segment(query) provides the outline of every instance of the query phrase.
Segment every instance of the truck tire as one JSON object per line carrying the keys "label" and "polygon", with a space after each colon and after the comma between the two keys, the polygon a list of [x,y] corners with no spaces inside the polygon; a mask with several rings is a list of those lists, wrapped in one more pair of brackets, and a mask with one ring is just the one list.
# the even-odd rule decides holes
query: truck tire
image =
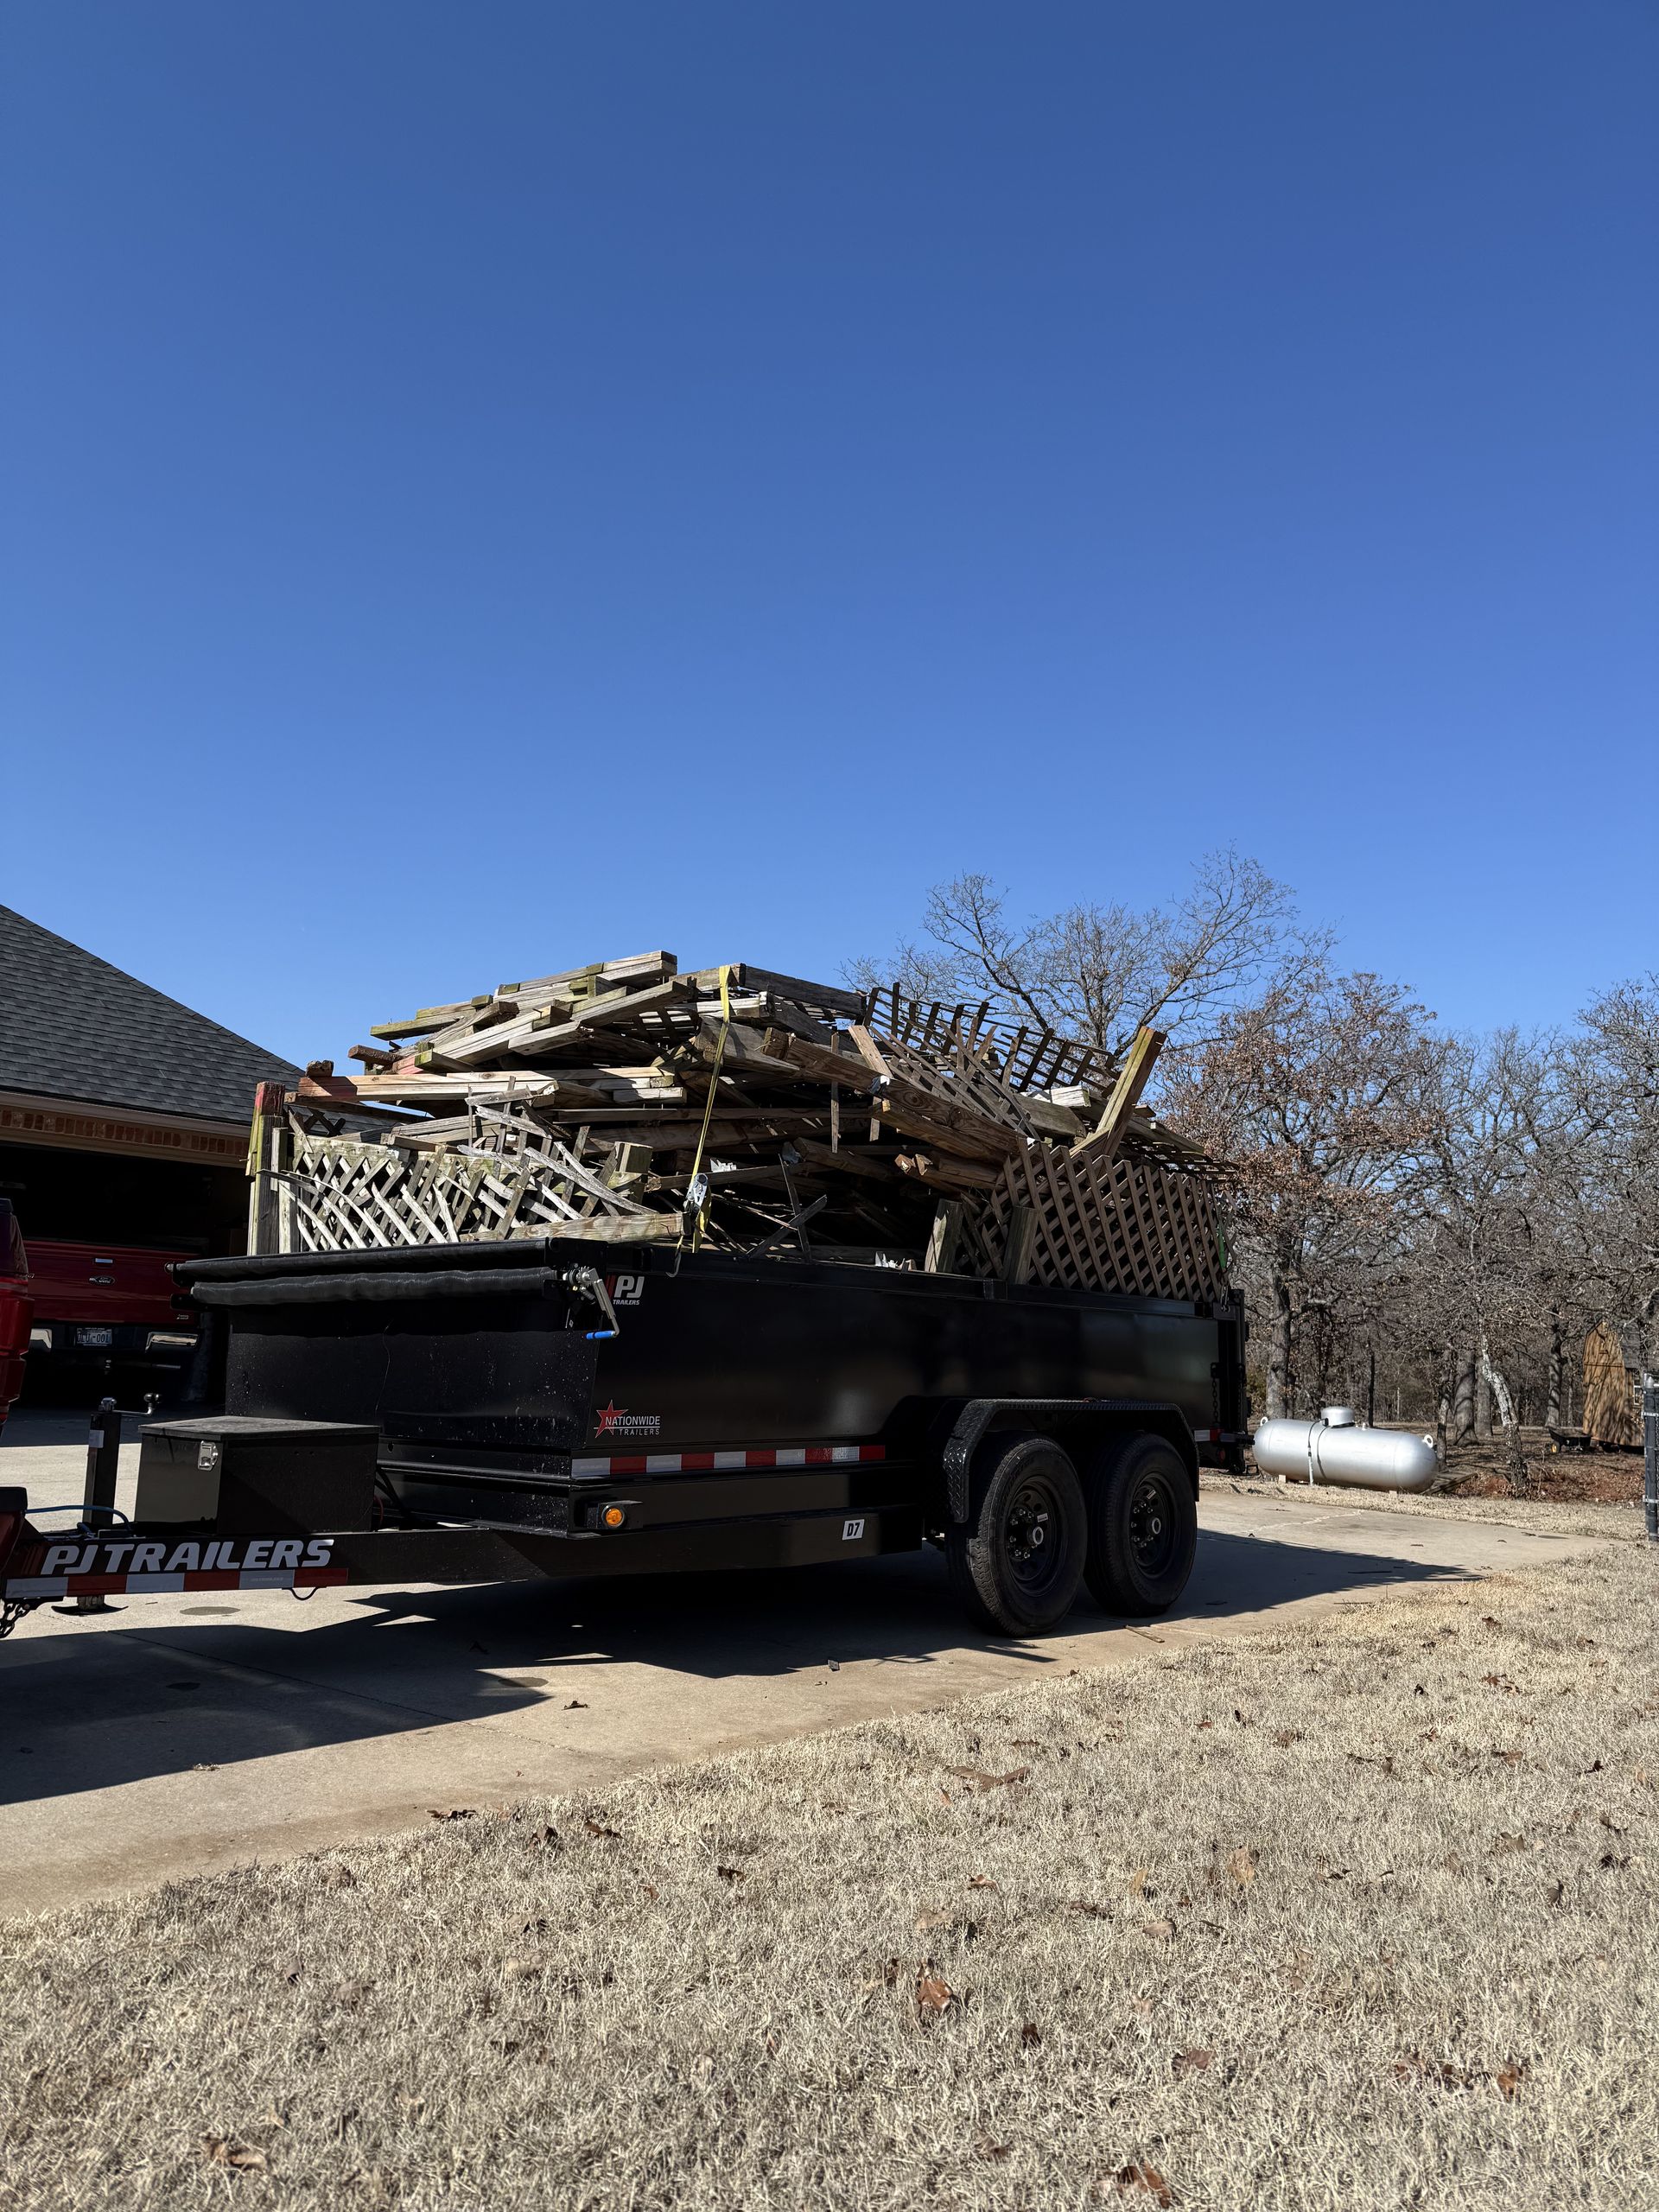
{"label": "truck tire", "polygon": [[1140,1432],[1112,1440],[1089,1467],[1084,1485],[1089,1527],[1084,1577],[1095,1601],[1108,1613],[1152,1615],[1165,1612],[1179,1599],[1190,1577],[1197,1546],[1197,1507],[1191,1475],[1177,1450],[1160,1435]]}
{"label": "truck tire", "polygon": [[1071,1459],[1052,1440],[1036,1434],[998,1435],[989,1438],[976,1459],[970,1521],[949,1531],[945,1548],[953,1591],[976,1624],[995,1635],[1023,1638],[1045,1633],[1057,1625],[1071,1608],[1083,1577],[1088,1535],[1083,1489]]}

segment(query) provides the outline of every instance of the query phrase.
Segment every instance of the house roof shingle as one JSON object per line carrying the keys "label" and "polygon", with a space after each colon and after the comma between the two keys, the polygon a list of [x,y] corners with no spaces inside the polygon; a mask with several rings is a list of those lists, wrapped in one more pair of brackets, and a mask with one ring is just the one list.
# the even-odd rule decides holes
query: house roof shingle
{"label": "house roof shingle", "polygon": [[242,1124],[250,1120],[254,1087],[264,1079],[294,1084],[299,1072],[294,1066],[5,906],[0,906],[0,1088]]}

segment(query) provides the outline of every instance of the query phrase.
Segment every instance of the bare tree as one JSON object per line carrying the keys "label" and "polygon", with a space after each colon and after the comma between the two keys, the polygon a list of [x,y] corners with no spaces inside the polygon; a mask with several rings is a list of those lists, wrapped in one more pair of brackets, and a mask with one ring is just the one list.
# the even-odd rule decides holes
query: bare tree
{"label": "bare tree", "polygon": [[1636,1323],[1641,1332],[1643,1362],[1652,1368],[1659,1332],[1659,975],[1652,974],[1608,990],[1586,1010],[1571,1056],[1570,1077],[1582,1119],[1583,1169],[1577,1192],[1576,1219],[1585,1268],[1608,1316]]}
{"label": "bare tree", "polygon": [[887,962],[861,962],[854,975],[859,982],[896,982],[913,996],[950,1003],[990,1004],[992,1011],[1082,1039],[1118,1055],[1143,1023],[1187,1042],[1214,1036],[1225,1014],[1274,980],[1315,965],[1329,949],[1326,936],[1299,928],[1294,896],[1253,861],[1226,848],[1199,861],[1189,891],[1171,906],[1137,910],[1122,903],[1078,903],[1023,924],[1009,918],[1005,895],[986,874],[965,874],[929,892],[925,910],[925,941],[904,945]]}
{"label": "bare tree", "polygon": [[1288,1412],[1296,1393],[1296,1351],[1319,1319],[1353,1299],[1357,1281],[1400,1261],[1405,1219],[1420,1201],[1432,1161],[1441,1043],[1429,1030],[1425,1012],[1400,988],[1369,974],[1335,975],[1323,962],[1274,985],[1260,1001],[1223,1015],[1213,1037],[1179,1053],[1166,1075],[1162,1109],[1172,1123],[1209,1144],[1228,1195],[1240,1262],[1258,1274],[1268,1300],[1270,1338],[1265,1375],[1268,1415]]}

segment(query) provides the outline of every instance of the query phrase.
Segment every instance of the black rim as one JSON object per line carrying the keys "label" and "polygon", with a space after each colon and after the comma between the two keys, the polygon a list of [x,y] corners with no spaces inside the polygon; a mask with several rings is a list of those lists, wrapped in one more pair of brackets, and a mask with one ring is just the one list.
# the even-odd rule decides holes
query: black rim
{"label": "black rim", "polygon": [[1028,1594],[1039,1595],[1058,1579],[1065,1566],[1064,1510],[1056,1485],[1045,1475],[1033,1471],[1020,1482],[1009,1503],[1003,1524],[1003,1551],[1012,1579]]}
{"label": "black rim", "polygon": [[1143,1477],[1135,1489],[1129,1506],[1129,1536],[1137,1567],[1148,1577],[1158,1577],[1167,1570],[1174,1560],[1179,1539],[1175,1501],[1168,1481],[1160,1474],[1150,1473]]}

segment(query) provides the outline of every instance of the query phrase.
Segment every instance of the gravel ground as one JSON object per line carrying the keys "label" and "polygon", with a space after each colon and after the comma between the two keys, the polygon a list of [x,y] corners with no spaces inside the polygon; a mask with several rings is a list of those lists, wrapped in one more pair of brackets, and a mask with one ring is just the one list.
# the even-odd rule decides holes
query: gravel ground
{"label": "gravel ground", "polygon": [[1333,1620],[640,1779],[590,1801],[446,1808],[424,1834],[170,1887],[133,1902],[0,1926],[0,2202],[20,2208],[360,2205],[479,2208],[1476,2208],[1648,2207],[1659,2183],[1659,1644],[1655,1562],[1622,1544],[1554,1570],[1357,1605]]}

